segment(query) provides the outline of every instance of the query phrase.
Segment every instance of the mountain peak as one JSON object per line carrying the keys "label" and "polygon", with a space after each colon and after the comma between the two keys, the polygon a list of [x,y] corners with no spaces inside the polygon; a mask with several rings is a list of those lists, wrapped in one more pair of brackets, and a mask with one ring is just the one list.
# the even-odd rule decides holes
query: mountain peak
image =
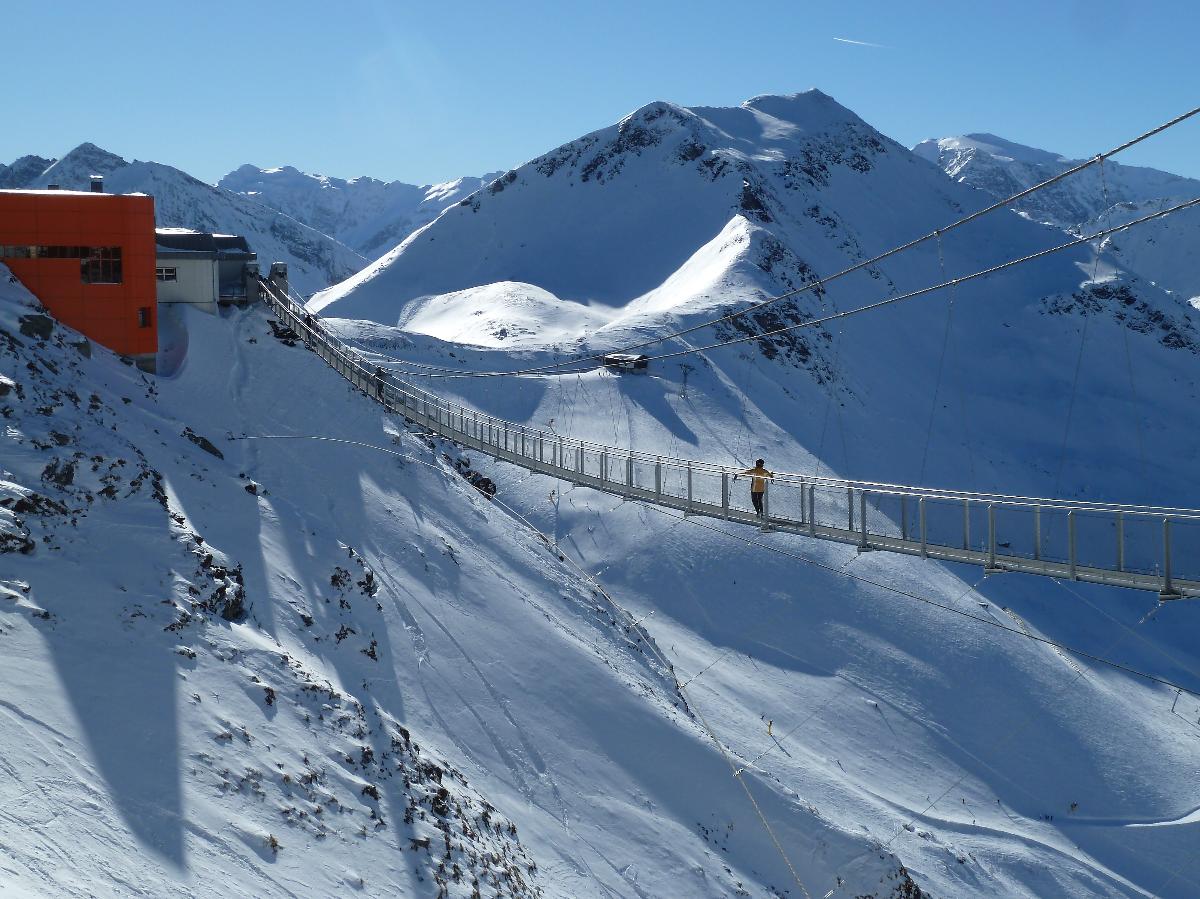
{"label": "mountain peak", "polygon": [[0,189],[20,189],[28,186],[48,167],[53,164],[56,160],[35,155],[27,155],[19,158],[10,165],[0,165]]}
{"label": "mountain peak", "polygon": [[[1003,160],[1039,165],[1062,163],[1065,159],[1059,154],[1011,141],[991,133],[971,133],[964,135],[923,142],[923,144],[936,144],[940,151],[974,149],[982,151]],[[920,155],[930,158],[929,154],[924,152]]]}
{"label": "mountain peak", "polygon": [[95,174],[107,176],[129,164],[125,159],[89,142],[84,142],[48,167],[36,178],[31,186],[43,187],[49,184],[58,184],[64,188],[82,190],[88,189],[90,176]]}
{"label": "mountain peak", "polygon": [[804,91],[778,95],[766,94],[753,97],[740,104],[744,108],[753,110],[783,121],[810,129],[821,129],[833,124],[858,123],[862,121],[854,112],[840,104],[833,97],[815,88]]}

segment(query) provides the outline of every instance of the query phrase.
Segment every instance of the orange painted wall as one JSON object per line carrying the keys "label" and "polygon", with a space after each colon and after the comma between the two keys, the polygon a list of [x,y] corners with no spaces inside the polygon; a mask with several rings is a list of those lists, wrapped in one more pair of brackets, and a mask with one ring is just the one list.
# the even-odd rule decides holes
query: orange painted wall
{"label": "orange painted wall", "polygon": [[[56,318],[110,349],[125,355],[154,354],[157,350],[157,304],[156,299],[154,210],[152,197],[57,191],[0,191],[0,245],[120,246],[122,250],[122,284],[83,284],[80,259],[0,259]],[[139,308],[149,308],[149,327],[139,327]]]}

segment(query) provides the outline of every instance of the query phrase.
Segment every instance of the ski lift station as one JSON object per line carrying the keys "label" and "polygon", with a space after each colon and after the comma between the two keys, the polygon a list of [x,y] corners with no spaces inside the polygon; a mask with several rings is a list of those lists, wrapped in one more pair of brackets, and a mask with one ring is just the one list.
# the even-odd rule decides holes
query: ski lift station
{"label": "ski lift station", "polygon": [[257,298],[258,267],[256,254],[251,250],[245,238],[240,236],[200,232],[181,228],[162,228],[155,231],[157,295],[159,304],[188,304],[214,313],[220,304],[241,303]]}
{"label": "ski lift station", "polygon": [[43,190],[0,190],[0,260],[56,319],[153,372],[158,348],[158,304],[187,304],[213,313],[223,303],[242,303],[259,298],[257,258],[243,237],[205,233],[173,228],[155,230],[154,198],[143,194],[105,194],[102,176],[92,176],[89,191],[60,190],[55,184]]}

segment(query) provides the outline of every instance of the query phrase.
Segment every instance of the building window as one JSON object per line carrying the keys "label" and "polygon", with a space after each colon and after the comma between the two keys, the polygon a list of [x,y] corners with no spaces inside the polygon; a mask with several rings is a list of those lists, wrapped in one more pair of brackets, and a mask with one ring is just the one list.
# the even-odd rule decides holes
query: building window
{"label": "building window", "polygon": [[147,328],[151,326],[151,307],[140,307],[138,310],[138,324],[139,328]]}
{"label": "building window", "polygon": [[121,252],[121,247],[100,247],[90,248],[89,255],[81,261],[81,275],[83,283],[90,284],[118,284],[123,283]]}
{"label": "building window", "polygon": [[157,281],[177,281],[177,267],[159,267],[156,270]]}
{"label": "building window", "polygon": [[87,258],[94,252],[94,248],[76,246],[54,245],[41,245],[37,246],[23,245],[19,246],[9,245],[0,245],[0,259],[4,258],[27,259],[31,258],[48,259],[82,259]]}
{"label": "building window", "polygon": [[[81,277],[84,284],[121,284],[123,280],[121,247],[98,247],[55,245],[0,245],[0,259],[81,259]],[[174,269],[165,270],[173,273]]]}

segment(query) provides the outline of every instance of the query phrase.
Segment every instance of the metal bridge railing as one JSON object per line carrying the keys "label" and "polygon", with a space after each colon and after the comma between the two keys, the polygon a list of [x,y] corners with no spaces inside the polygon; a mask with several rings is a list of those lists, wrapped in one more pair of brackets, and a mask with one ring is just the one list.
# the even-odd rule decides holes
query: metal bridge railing
{"label": "metal bridge railing", "polygon": [[694,514],[753,524],[876,550],[982,565],[989,572],[1012,571],[1155,591],[1165,598],[1200,595],[1200,510],[1077,501],[955,491],[777,472],[768,486],[765,523],[752,509],[747,478],[735,485],[738,468],[638,452],[634,449],[606,446],[500,419],[446,400],[377,368],[326,330],[319,320],[272,283],[264,280],[265,297],[275,313],[314,352],[350,382],[389,409],[442,436],[502,460],[576,484]]}

